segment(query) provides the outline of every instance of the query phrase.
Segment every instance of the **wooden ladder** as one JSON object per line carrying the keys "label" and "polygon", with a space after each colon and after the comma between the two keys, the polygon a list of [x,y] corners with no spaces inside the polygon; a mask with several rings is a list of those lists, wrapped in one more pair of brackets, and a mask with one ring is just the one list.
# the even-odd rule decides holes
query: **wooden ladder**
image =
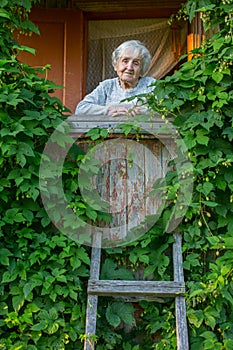
{"label": "wooden ladder", "polygon": [[99,280],[100,271],[101,251],[101,234],[97,233],[93,235],[93,243],[91,260],[90,275],[88,286],[88,295],[86,317],[86,337],[84,345],[84,350],[95,350],[95,341],[93,337],[96,333],[97,309],[98,305],[98,296],[127,297],[132,297],[132,301],[145,300],[155,300],[159,297],[175,297],[176,326],[177,344],[177,350],[187,350],[189,349],[186,313],[186,306],[184,294],[185,292],[185,287],[183,269],[182,246],[182,236],[180,233],[174,232],[173,257],[174,281],[141,281],[115,280]]}

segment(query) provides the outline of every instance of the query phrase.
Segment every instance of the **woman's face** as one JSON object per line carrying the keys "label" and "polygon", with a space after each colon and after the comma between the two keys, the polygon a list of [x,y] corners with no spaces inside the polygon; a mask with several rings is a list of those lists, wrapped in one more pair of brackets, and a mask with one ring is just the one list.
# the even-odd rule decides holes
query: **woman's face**
{"label": "woman's face", "polygon": [[120,80],[120,83],[123,88],[134,88],[137,84],[140,76],[142,65],[141,58],[132,51],[126,51],[119,59],[115,67],[115,70]]}

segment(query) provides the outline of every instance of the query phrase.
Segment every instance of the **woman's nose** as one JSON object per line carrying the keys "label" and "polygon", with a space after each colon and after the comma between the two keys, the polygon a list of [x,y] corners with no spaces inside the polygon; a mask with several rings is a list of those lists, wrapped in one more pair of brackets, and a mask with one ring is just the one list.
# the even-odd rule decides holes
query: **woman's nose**
{"label": "woman's nose", "polygon": [[131,61],[129,61],[127,65],[127,68],[131,70],[133,69],[133,62]]}

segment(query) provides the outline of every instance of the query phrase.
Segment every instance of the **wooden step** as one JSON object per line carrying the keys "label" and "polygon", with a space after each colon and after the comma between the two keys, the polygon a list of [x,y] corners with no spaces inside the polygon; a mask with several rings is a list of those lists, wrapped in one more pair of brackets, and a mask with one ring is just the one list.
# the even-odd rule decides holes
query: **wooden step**
{"label": "wooden step", "polygon": [[102,296],[133,296],[146,297],[150,296],[159,297],[173,297],[180,296],[184,295],[185,291],[185,282],[167,281],[143,281],[113,280],[89,280],[88,287],[88,294]]}

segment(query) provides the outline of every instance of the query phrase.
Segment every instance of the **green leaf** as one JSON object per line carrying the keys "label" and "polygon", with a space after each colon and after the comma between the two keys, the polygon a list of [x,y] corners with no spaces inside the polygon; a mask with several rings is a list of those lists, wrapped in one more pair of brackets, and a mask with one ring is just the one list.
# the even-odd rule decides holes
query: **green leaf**
{"label": "green leaf", "polygon": [[223,177],[222,176],[218,176],[217,178],[216,176],[216,184],[217,188],[221,189],[221,190],[225,191],[227,184]]}
{"label": "green leaf", "polygon": [[207,131],[208,130],[198,129],[196,132],[196,139],[197,143],[204,145],[207,145],[209,141],[209,137],[207,135],[206,137]]}
{"label": "green leaf", "polygon": [[[184,143],[187,148],[188,149],[192,149],[196,144],[196,138],[194,136],[193,132],[191,131],[186,133],[182,142],[184,142]],[[179,145],[179,141],[178,143],[179,139],[177,142]]]}
{"label": "green leaf", "polygon": [[191,269],[195,266],[200,266],[199,256],[200,255],[196,253],[192,253],[187,256],[185,261],[184,262],[183,267],[184,265],[184,268],[189,270],[191,267]]}
{"label": "green leaf", "polygon": [[223,130],[222,134],[223,132],[223,135],[227,135],[230,141],[232,141],[233,139],[233,128],[231,127],[227,127]]}
{"label": "green leaf", "polygon": [[76,303],[72,311],[71,321],[75,321],[79,319],[80,319],[81,315],[81,310],[79,305],[77,304]]}
{"label": "green leaf", "polygon": [[78,293],[72,290],[69,291],[69,295],[73,300],[77,301],[78,299]]}
{"label": "green leaf", "polygon": [[94,140],[92,141],[99,139],[100,135],[100,129],[98,128],[93,128],[89,130],[86,134],[86,136],[91,138],[91,140]]}
{"label": "green leaf", "polygon": [[216,207],[218,206],[218,203],[211,201],[204,201],[203,199],[202,203],[207,206],[209,207],[213,207],[211,208]]}
{"label": "green leaf", "polygon": [[218,52],[221,47],[223,46],[225,41],[223,37],[221,37],[219,38],[213,42],[213,45],[214,51]]}
{"label": "green leaf", "polygon": [[189,309],[187,313],[188,319],[190,323],[191,325],[192,323],[195,327],[199,328],[202,324],[204,319],[204,315],[202,311],[201,310],[197,310]]}
{"label": "green leaf", "polygon": [[36,50],[33,48],[27,46],[22,45],[18,46],[14,46],[12,47],[20,51],[28,52],[34,55],[36,54]]}
{"label": "green leaf", "polygon": [[214,185],[210,182],[204,182],[203,187],[203,192],[206,197],[214,188]]}
{"label": "green leaf", "polygon": [[44,227],[48,226],[51,222],[51,221],[50,217],[46,215],[47,216],[44,216],[41,220],[42,227]]}
{"label": "green leaf", "polygon": [[58,316],[58,311],[57,313],[56,307],[55,309],[54,307],[50,309],[49,312],[50,319],[54,321],[57,320]]}
{"label": "green leaf", "polygon": [[112,279],[133,280],[134,278],[132,271],[125,269],[127,268],[122,267],[118,267],[116,263],[114,263],[112,259],[108,258],[104,261],[104,262],[102,266],[101,275],[101,279]]}
{"label": "green leaf", "polygon": [[212,246],[217,246],[220,240],[219,237],[213,236],[209,236],[211,237],[206,237],[209,242]]}
{"label": "green leaf", "polygon": [[70,327],[69,330],[69,335],[72,341],[75,342],[77,340],[78,336],[77,332],[74,328]]}
{"label": "green leaf", "polygon": [[204,182],[203,184],[199,184],[197,187],[197,190],[202,193],[206,196],[208,196],[209,193],[214,189],[214,185],[210,182]]}
{"label": "green leaf", "polygon": [[31,327],[31,330],[34,331],[41,331],[46,329],[48,325],[47,322],[48,321],[43,320],[42,319],[39,323]]}
{"label": "green leaf", "polygon": [[4,9],[1,8],[0,11],[0,17],[10,19],[11,18],[10,13],[9,13]]}
{"label": "green leaf", "polygon": [[106,318],[110,325],[114,327],[115,328],[119,326],[121,322],[121,320],[119,316],[113,313],[112,312],[111,308],[109,307],[108,306],[106,313]]}
{"label": "green leaf", "polygon": [[83,247],[79,247],[76,251],[77,257],[86,264],[88,265],[90,264],[90,260],[89,256],[86,251]]}
{"label": "green leaf", "polygon": [[96,220],[98,215],[96,211],[93,210],[89,207],[87,207],[86,212],[87,217],[92,220]]}
{"label": "green leaf", "polygon": [[233,181],[233,173],[232,168],[226,168],[224,171],[224,176],[225,180],[229,183],[232,183]]}
{"label": "green leaf", "polygon": [[211,315],[206,315],[205,313],[206,320],[206,324],[211,327],[211,328],[213,331],[216,325],[216,317],[215,317]]}
{"label": "green leaf", "polygon": [[20,142],[18,146],[18,152],[24,154],[28,156],[34,157],[35,155],[33,150],[31,146],[28,144],[24,142]]}
{"label": "green leaf", "polygon": [[18,295],[17,295],[12,298],[12,304],[15,311],[15,312],[19,312],[19,311],[22,307],[24,305],[25,299],[24,295],[22,294]]}
{"label": "green leaf", "polygon": [[0,262],[2,265],[9,266],[9,256],[13,256],[13,255],[9,250],[5,248],[1,248],[0,251]]}
{"label": "green leaf", "polygon": [[[225,237],[224,240],[226,249],[233,249],[233,237]],[[233,221],[232,223],[233,219],[228,225],[228,229],[233,228]],[[232,232],[232,230],[228,230],[231,232]],[[230,225],[231,223],[231,227]]]}
{"label": "green leaf", "polygon": [[108,322],[115,328],[119,326],[121,322],[122,321],[127,324],[131,325],[135,325],[134,312],[135,310],[132,304],[129,304],[121,302],[113,302],[112,304],[108,305],[106,312],[106,317]]}
{"label": "green leaf", "polygon": [[100,132],[100,136],[104,138],[107,137],[108,133],[109,133],[108,129],[101,129]]}
{"label": "green leaf", "polygon": [[76,255],[75,257],[71,257],[70,260],[71,266],[73,267],[73,271],[74,270],[80,267],[81,265],[81,261]]}
{"label": "green leaf", "polygon": [[0,302],[0,314],[1,316],[9,314],[8,313],[8,305],[4,302]]}
{"label": "green leaf", "polygon": [[195,15],[196,9],[196,2],[192,1],[193,2],[189,2],[186,4],[187,12],[189,15],[189,19],[190,23],[191,23]]}
{"label": "green leaf", "polygon": [[27,209],[23,209],[23,213],[22,213],[26,221],[31,222],[33,221],[34,217],[34,215],[32,211]]}
{"label": "green leaf", "polygon": [[119,312],[123,321],[124,322],[129,325],[135,325],[135,321],[134,314],[135,310],[132,304],[123,303],[119,309]]}
{"label": "green leaf", "polygon": [[217,83],[218,83],[222,80],[224,76],[221,72],[217,71],[213,73],[212,76],[213,80]]}
{"label": "green leaf", "polygon": [[216,336],[213,332],[209,331],[204,331],[206,332],[201,333],[201,336],[206,339],[215,339],[216,337]]}
{"label": "green leaf", "polygon": [[217,319],[220,315],[218,311],[212,307],[210,306],[209,306],[204,310],[205,320],[206,324],[210,326],[212,329],[213,331],[216,325]]}
{"label": "green leaf", "polygon": [[154,273],[155,269],[156,269],[156,265],[152,264],[154,265],[151,265],[147,266],[144,270],[144,276],[145,278],[149,276]]}

